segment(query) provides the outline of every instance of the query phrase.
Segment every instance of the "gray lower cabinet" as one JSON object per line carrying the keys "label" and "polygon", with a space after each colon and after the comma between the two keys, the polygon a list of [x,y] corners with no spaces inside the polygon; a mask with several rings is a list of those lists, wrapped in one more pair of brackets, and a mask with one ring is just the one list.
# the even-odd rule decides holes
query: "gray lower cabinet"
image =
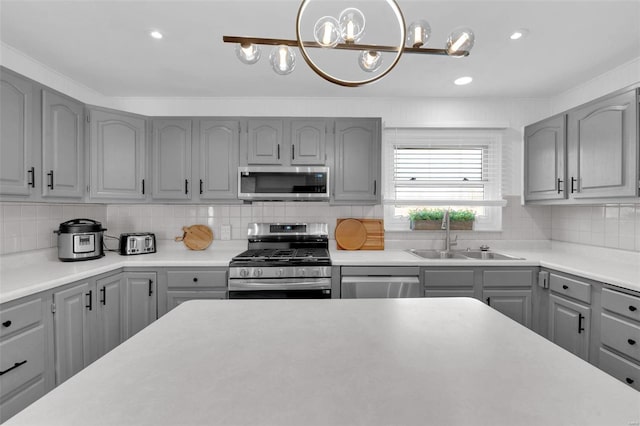
{"label": "gray lower cabinet", "polygon": [[152,198],[162,200],[191,200],[192,152],[192,129],[193,121],[189,119],[152,119],[152,131],[151,162],[153,181]]}
{"label": "gray lower cabinet", "polygon": [[111,199],[144,200],[146,189],[145,185],[146,173],[146,121],[144,117],[115,111],[110,111],[97,108],[93,108],[88,111],[89,115],[88,131],[90,155],[90,195],[92,199],[99,199],[106,198]]}
{"label": "gray lower cabinet", "polygon": [[199,152],[200,171],[199,184],[199,199],[204,200],[228,200],[237,199],[238,172],[240,136],[240,120],[233,120],[204,119],[199,121],[199,133],[200,137]]}
{"label": "gray lower cabinet", "polygon": [[97,318],[97,357],[102,356],[117,346],[125,340],[125,325],[124,318],[125,296],[123,274],[119,273],[118,274],[96,280],[97,298],[96,304]]}
{"label": "gray lower cabinet", "polygon": [[524,195],[525,201],[565,199],[567,195],[566,184],[566,114],[562,114],[525,127],[524,140],[525,157],[524,170]]}
{"label": "gray lower cabinet", "polygon": [[35,90],[32,82],[2,68],[0,75],[0,195],[31,196],[36,187],[36,172],[40,173],[39,164],[35,161],[36,137],[34,126],[35,122],[34,117],[35,109],[34,94]]}
{"label": "gray lower cabinet", "polygon": [[5,304],[0,309],[0,422],[3,422],[45,394],[48,390],[45,375],[47,352],[43,311],[43,302],[41,298],[36,296]]}
{"label": "gray lower cabinet", "polygon": [[333,191],[331,201],[335,203],[377,204],[380,200],[381,146],[380,119],[358,118],[352,119],[336,119],[334,131],[334,148]]}
{"label": "gray lower cabinet", "polygon": [[521,269],[512,268],[508,269],[495,269],[483,271],[483,299],[490,306],[512,319],[529,328],[532,328],[532,287],[534,276],[533,269]]}
{"label": "gray lower cabinet", "polygon": [[640,296],[605,288],[602,290],[601,305],[602,305],[600,334],[599,367],[613,376],[637,390],[640,391]]}
{"label": "gray lower cabinet", "polygon": [[549,339],[573,354],[588,361],[589,357],[591,310],[589,306],[552,293],[550,297],[549,328]]}
{"label": "gray lower cabinet", "polygon": [[157,319],[157,277],[155,272],[125,272],[124,277],[126,292],[126,325],[125,338],[129,338]]}
{"label": "gray lower cabinet", "polygon": [[423,273],[423,281],[425,289],[425,297],[475,297],[475,281],[474,277],[475,273],[473,269],[456,268],[450,269],[426,269]]}
{"label": "gray lower cabinet", "polygon": [[191,269],[173,268],[166,273],[167,278],[165,283],[160,291],[166,294],[166,302],[158,314],[163,315],[185,301],[209,299],[219,300],[228,298],[227,286],[228,272],[228,268],[201,268]]}
{"label": "gray lower cabinet", "polygon": [[44,197],[83,198],[84,191],[84,105],[72,99],[43,88],[42,93],[42,151],[43,183],[42,188]]}
{"label": "gray lower cabinet", "polygon": [[570,197],[574,199],[616,197],[637,197],[639,184],[638,157],[638,101],[635,89],[615,96],[592,102],[569,112],[568,117],[568,168],[569,180],[567,184]]}

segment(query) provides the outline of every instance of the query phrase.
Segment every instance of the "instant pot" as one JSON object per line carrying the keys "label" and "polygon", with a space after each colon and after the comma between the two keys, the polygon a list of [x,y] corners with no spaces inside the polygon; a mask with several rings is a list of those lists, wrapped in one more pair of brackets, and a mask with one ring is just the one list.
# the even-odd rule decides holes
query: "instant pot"
{"label": "instant pot", "polygon": [[57,234],[58,258],[62,261],[75,261],[95,259],[100,258],[104,256],[103,241],[103,232],[107,230],[102,227],[101,223],[90,219],[73,219],[68,221],[61,223],[58,230],[53,232]]}

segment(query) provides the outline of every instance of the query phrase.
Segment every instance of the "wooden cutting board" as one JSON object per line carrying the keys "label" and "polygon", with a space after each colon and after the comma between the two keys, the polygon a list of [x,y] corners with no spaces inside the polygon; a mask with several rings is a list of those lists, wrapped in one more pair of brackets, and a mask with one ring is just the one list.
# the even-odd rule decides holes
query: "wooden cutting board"
{"label": "wooden cutting board", "polygon": [[[356,219],[350,218],[348,219],[337,219],[336,233],[335,236],[337,244],[337,248],[340,250],[384,250],[384,223],[383,219]],[[360,227],[356,226],[351,222],[349,228],[344,228],[340,225],[345,221],[356,221],[361,223],[367,233],[363,243],[357,248],[349,248],[355,245],[352,241],[354,235],[348,234],[344,234],[345,230],[354,229],[359,232]],[[348,243],[345,245],[342,244],[346,237]]]}
{"label": "wooden cutting board", "polygon": [[192,250],[204,250],[210,245],[213,240],[213,231],[207,226],[198,224],[187,227],[186,226],[182,228],[184,232],[183,236],[174,238],[177,241],[183,241],[186,247]]}

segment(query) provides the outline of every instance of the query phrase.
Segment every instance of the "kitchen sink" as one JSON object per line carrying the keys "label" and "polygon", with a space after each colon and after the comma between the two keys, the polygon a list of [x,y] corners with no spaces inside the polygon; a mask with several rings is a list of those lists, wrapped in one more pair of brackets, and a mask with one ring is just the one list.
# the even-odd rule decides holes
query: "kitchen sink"
{"label": "kitchen sink", "polygon": [[469,260],[473,259],[480,260],[520,260],[523,258],[520,258],[504,254],[491,251],[470,250],[458,251],[425,250],[411,249],[406,250],[406,251],[419,257],[426,259],[465,259]]}

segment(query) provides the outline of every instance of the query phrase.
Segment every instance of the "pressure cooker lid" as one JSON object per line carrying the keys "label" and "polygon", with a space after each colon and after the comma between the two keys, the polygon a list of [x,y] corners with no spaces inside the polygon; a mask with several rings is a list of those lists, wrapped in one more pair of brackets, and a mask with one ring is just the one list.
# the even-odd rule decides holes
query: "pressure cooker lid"
{"label": "pressure cooker lid", "polygon": [[59,233],[78,233],[97,232],[101,232],[107,230],[102,228],[101,223],[90,219],[73,219],[68,221],[64,222],[59,225]]}

